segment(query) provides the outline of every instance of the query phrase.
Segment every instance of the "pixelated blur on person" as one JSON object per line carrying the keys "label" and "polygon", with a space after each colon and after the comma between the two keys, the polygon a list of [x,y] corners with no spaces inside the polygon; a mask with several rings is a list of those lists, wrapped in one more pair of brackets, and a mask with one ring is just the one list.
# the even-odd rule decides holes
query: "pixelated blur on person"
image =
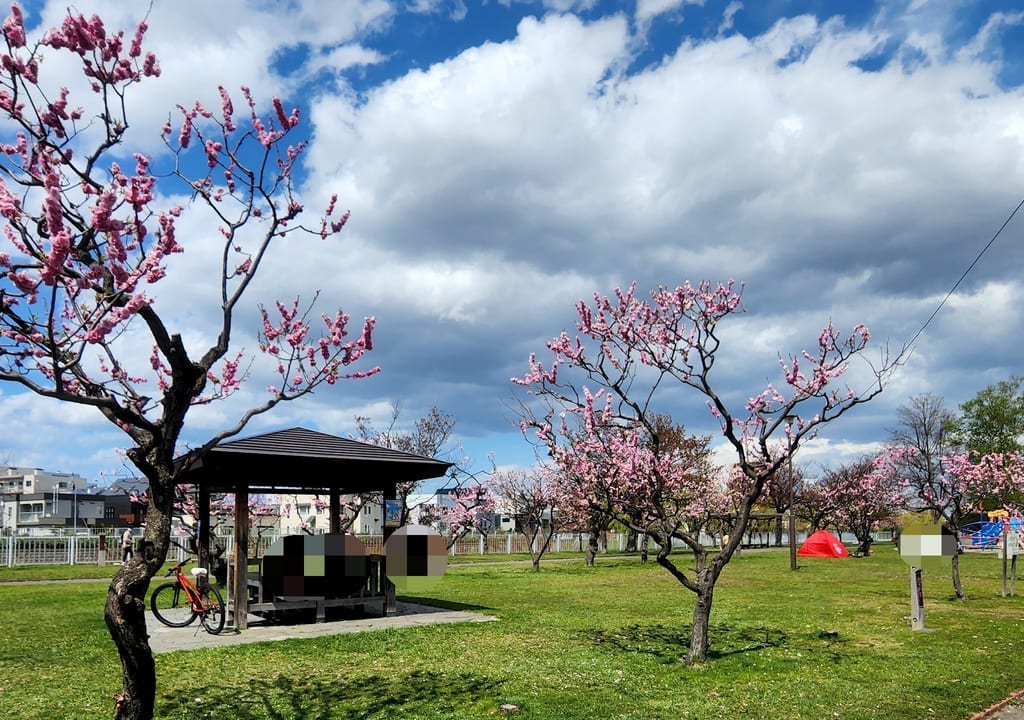
{"label": "pixelated blur on person", "polygon": [[395,585],[397,591],[404,593],[417,592],[430,588],[440,580],[447,567],[447,550],[444,538],[434,529],[419,525],[409,525],[397,529],[385,543],[386,569],[387,578]]}

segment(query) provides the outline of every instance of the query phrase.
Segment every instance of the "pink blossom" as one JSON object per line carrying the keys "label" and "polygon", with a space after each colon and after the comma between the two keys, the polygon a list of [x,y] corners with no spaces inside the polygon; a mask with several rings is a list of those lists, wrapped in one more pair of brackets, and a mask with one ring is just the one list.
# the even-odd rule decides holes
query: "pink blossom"
{"label": "pink blossom", "polygon": [[26,39],[23,22],[23,15],[20,7],[16,4],[12,2],[10,15],[5,19],[2,25],[2,32],[9,45],[13,48],[23,47],[26,43]]}

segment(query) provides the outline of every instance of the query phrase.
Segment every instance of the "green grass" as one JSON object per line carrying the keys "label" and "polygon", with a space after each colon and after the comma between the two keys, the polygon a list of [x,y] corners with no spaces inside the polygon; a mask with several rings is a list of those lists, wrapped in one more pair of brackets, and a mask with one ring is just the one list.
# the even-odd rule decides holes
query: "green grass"
{"label": "green grass", "polygon": [[[787,551],[748,553],[728,566],[716,594],[709,663],[693,668],[679,661],[685,652],[693,597],[658,567],[629,560],[599,560],[596,568],[586,568],[581,560],[544,564],[538,575],[522,564],[454,566],[425,599],[495,614],[500,622],[423,627],[181,652],[158,656],[158,718],[267,719],[374,718],[459,719],[501,717],[504,702],[520,706],[517,718],[565,720],[721,718],[963,719],[1024,686],[1024,597],[1000,598],[1000,562],[993,557],[963,556],[961,566],[970,602],[955,601],[946,571],[930,568],[924,575],[928,634],[909,630],[909,570],[889,546],[867,560],[803,560],[799,572],[789,571]],[[102,581],[61,585],[0,585],[0,718],[108,717],[121,673],[101,615],[107,584]]]}
{"label": "green grass", "polygon": [[102,567],[92,564],[69,565],[63,564],[9,567],[0,567],[0,582],[11,582],[45,580],[95,579],[100,578],[111,578],[120,567],[120,563],[114,564],[108,564]]}

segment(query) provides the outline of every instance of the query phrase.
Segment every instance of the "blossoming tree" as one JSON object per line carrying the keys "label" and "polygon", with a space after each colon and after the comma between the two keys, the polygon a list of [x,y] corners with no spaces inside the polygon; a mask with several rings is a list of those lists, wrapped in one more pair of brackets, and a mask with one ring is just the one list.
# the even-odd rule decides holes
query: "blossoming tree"
{"label": "blossoming tree", "polygon": [[[736,506],[736,518],[728,541],[720,551],[711,551],[673,515],[662,519],[657,562],[696,596],[687,661],[704,662],[709,648],[709,621],[715,587],[720,574],[738,548],[754,507],[768,482],[801,444],[821,428],[879,393],[889,364],[872,370],[874,381],[864,392],[835,387],[853,357],[862,355],[870,335],[862,325],[845,337],[829,323],[821,333],[815,350],[781,359],[782,386],[770,385],[750,398],[742,409],[730,408],[716,384],[715,368],[722,340],[721,323],[742,310],[740,290],[731,281],[725,284],[699,283],[652,290],[649,300],[637,297],[635,285],[577,305],[576,336],[564,332],[546,344],[552,355],[550,365],[531,355],[526,376],[512,379],[535,399],[523,401],[522,428],[534,427],[537,437],[555,457],[566,456],[581,435],[598,448],[613,440],[622,446],[603,456],[614,464],[614,483],[628,490],[628,496],[645,502],[649,514],[659,518],[658,497],[667,488],[680,499],[680,516],[707,513],[708,478],[646,441],[658,436],[652,420],[672,387],[683,386],[702,396],[736,455],[737,468],[748,479]],[[673,561],[672,540],[679,540],[692,552],[693,570]]]}
{"label": "blossoming tree", "polygon": [[840,529],[853,533],[858,539],[858,554],[868,555],[872,541],[871,533],[884,525],[890,526],[896,523],[900,512],[905,506],[902,485],[889,474],[878,470],[872,457],[865,457],[824,472],[821,488],[824,498],[823,504],[831,509],[828,519]]}
{"label": "blossoming tree", "polygon": [[[906,496],[906,503],[909,509],[929,513],[934,521],[941,521],[959,540],[961,531],[965,524],[977,516],[986,502],[992,506],[1019,510],[1018,504],[1024,485],[1024,453],[1016,452],[980,454],[975,452],[953,453],[934,459],[926,458],[920,448],[904,446],[891,446],[875,459],[876,472],[899,484]],[[951,577],[956,595],[961,601],[966,599],[959,571],[959,556],[953,555],[951,565]]]}
{"label": "blossoming tree", "polygon": [[525,535],[533,572],[539,572],[541,559],[548,549],[563,520],[560,504],[562,497],[554,468],[549,465],[538,465],[526,470],[515,470],[499,471],[494,474],[493,485],[504,515],[505,511],[515,518],[516,529]]}
{"label": "blossoming tree", "polygon": [[[354,366],[372,347],[373,318],[368,318],[352,337],[347,314],[322,315],[315,331],[310,304],[279,301],[261,310],[258,355],[230,351],[235,316],[271,246],[306,232],[325,239],[341,231],[347,216],[336,214],[333,200],[312,227],[302,225],[303,207],[293,189],[293,173],[304,146],[292,140],[299,117],[274,98],[271,116],[264,117],[246,88],[241,113],[227,90],[220,88],[221,106],[216,112],[200,105],[178,106],[176,123],[163,126],[164,163],[123,148],[129,126],[125,98],[131,87],[159,74],[157,58],[144,50],[145,22],[130,35],[106,28],[102,19],[69,13],[60,26],[28,38],[20,9],[15,5],[0,30],[0,223],[0,378],[46,398],[93,407],[126,434],[128,458],[149,481],[144,536],[132,561],[122,566],[110,584],[104,616],[123,665],[123,687],[116,700],[116,718],[151,718],[156,688],[155,666],[147,637],[144,598],[150,581],[167,557],[176,485],[189,464],[227,437],[237,434],[251,418],[327,383],[370,375],[377,369]],[[181,330],[170,326],[174,313],[152,290],[166,274],[170,257],[185,250],[177,233],[179,219],[185,212],[207,212],[220,249],[208,277],[192,277],[192,284],[208,281],[218,288],[217,326],[209,337],[189,347]],[[179,441],[190,409],[234,394],[264,356],[272,381],[263,400],[238,414],[234,424],[183,453]],[[62,85],[67,65],[54,60],[60,54],[78,65],[86,82],[81,98]],[[158,187],[192,195],[190,206],[162,205]]]}
{"label": "blossoming tree", "polygon": [[452,505],[443,507],[440,512],[440,521],[447,526],[448,533],[446,545],[449,550],[462,538],[474,531],[480,534],[486,551],[487,537],[494,528],[493,517],[496,506],[496,498],[488,485],[480,482],[474,482],[465,487],[452,489],[449,495]]}

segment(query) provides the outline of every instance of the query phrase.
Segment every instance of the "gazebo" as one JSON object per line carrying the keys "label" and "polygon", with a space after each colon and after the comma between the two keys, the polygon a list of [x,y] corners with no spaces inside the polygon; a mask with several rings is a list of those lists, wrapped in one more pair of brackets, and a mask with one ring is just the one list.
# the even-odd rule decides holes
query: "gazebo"
{"label": "gazebo", "polygon": [[[204,558],[209,555],[210,495],[216,493],[234,494],[235,500],[235,546],[234,573],[228,578],[229,596],[234,608],[235,626],[243,630],[247,624],[248,600],[248,580],[249,496],[255,494],[285,492],[329,494],[330,532],[337,533],[340,529],[341,495],[380,492],[385,500],[396,499],[396,484],[443,476],[452,463],[297,427],[221,443],[212,449],[181,475],[180,483],[197,486],[198,494],[199,548]],[[384,528],[386,538],[393,528]]]}

